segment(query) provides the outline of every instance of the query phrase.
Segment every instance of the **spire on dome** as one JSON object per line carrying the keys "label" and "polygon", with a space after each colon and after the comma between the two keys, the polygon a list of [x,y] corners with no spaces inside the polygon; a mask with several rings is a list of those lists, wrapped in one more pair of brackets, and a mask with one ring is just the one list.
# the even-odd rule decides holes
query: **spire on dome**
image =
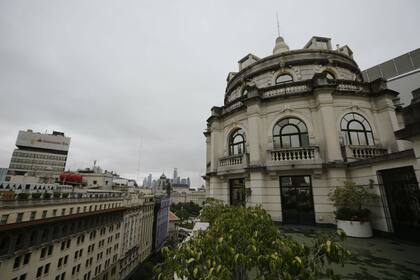
{"label": "spire on dome", "polygon": [[283,37],[279,36],[278,36],[276,40],[276,42],[275,46],[273,50],[273,54],[278,54],[289,51],[289,47],[288,46],[284,41]]}

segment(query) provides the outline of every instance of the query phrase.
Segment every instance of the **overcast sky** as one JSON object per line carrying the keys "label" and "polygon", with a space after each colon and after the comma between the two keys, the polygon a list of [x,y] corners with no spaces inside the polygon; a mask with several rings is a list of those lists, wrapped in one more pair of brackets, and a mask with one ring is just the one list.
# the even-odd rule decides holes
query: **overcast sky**
{"label": "overcast sky", "polygon": [[237,61],[250,52],[260,57],[271,55],[277,33],[275,15],[278,10],[281,33],[292,50],[302,48],[313,35],[331,37],[333,46],[348,44],[354,52],[354,57],[362,70],[419,47],[420,1],[252,1],[178,0],[132,1],[76,0],[34,1],[0,0],[0,167],[8,167],[18,131],[29,129],[37,131],[62,131],[72,138],[67,168],[73,169],[90,167],[95,159],[103,169],[114,170],[126,176],[141,180],[150,172],[157,176],[163,171],[172,175],[172,167],[178,167],[180,176],[190,176],[196,186],[205,168],[205,140],[203,133],[211,106],[222,106],[227,73],[237,70]]}

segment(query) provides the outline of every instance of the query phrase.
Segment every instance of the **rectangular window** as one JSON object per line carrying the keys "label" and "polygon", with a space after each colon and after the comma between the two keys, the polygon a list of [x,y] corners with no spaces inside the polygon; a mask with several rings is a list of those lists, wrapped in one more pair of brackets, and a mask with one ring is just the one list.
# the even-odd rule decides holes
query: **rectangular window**
{"label": "rectangular window", "polygon": [[47,210],[44,210],[42,213],[42,219],[45,219],[47,216]]}
{"label": "rectangular window", "polygon": [[61,257],[58,261],[57,268],[60,268],[62,265],[63,258]]}
{"label": "rectangular window", "polygon": [[72,214],[73,212],[73,207],[70,208],[70,213],[68,214]]}
{"label": "rectangular window", "polygon": [[24,255],[23,265],[25,265],[29,263],[31,255],[31,253],[28,253]]}
{"label": "rectangular window", "polygon": [[36,211],[32,211],[30,215],[30,220],[32,220],[30,221],[35,220],[36,215]]}
{"label": "rectangular window", "polygon": [[57,209],[53,209],[53,216],[57,216]]}
{"label": "rectangular window", "polygon": [[63,264],[66,265],[68,260],[68,256],[67,254],[64,258]]}
{"label": "rectangular window", "polygon": [[41,267],[38,267],[36,275],[36,278],[38,278],[42,276],[43,266],[39,266]]}
{"label": "rectangular window", "polygon": [[16,223],[22,222],[23,216],[23,214],[25,213],[21,212],[17,214]]}
{"label": "rectangular window", "polygon": [[47,265],[46,263],[44,270],[44,274],[48,274],[49,272],[50,267],[50,263],[48,263]]}
{"label": "rectangular window", "polygon": [[8,220],[9,216],[10,215],[6,214],[1,216],[0,224],[6,224]]}
{"label": "rectangular window", "polygon": [[50,256],[52,254],[53,250],[53,245],[50,245],[48,248],[48,256]]}
{"label": "rectangular window", "polygon": [[66,211],[65,207],[64,209],[63,207],[61,214],[61,215],[65,215]]}
{"label": "rectangular window", "polygon": [[21,256],[19,256],[15,258],[13,268],[14,269],[18,268],[20,265],[21,260]]}
{"label": "rectangular window", "polygon": [[40,258],[41,259],[45,258],[46,253],[47,249],[46,247],[45,247],[41,249]]}
{"label": "rectangular window", "polygon": [[19,277],[19,280],[26,280],[26,276],[27,274],[26,273],[22,275]]}

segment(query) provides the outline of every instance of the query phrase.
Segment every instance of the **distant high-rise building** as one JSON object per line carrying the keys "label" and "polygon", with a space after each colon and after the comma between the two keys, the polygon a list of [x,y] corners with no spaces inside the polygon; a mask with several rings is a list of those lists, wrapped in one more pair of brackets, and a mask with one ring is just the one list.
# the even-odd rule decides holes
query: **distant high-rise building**
{"label": "distant high-rise building", "polygon": [[179,183],[177,181],[179,177],[178,178],[178,173],[177,168],[174,168],[173,175],[173,179],[175,183]]}
{"label": "distant high-rise building", "polygon": [[0,168],[0,182],[5,181],[8,170],[7,168]]}
{"label": "distant high-rise building", "polygon": [[66,162],[70,144],[70,137],[65,137],[64,133],[55,131],[51,134],[36,133],[31,130],[19,131],[16,143],[17,149],[14,150],[9,167],[8,174],[13,175],[45,175],[47,174],[52,175],[57,174],[65,170]]}
{"label": "distant high-rise building", "polygon": [[149,174],[148,177],[147,181],[147,185],[148,187],[152,187],[152,174]]}

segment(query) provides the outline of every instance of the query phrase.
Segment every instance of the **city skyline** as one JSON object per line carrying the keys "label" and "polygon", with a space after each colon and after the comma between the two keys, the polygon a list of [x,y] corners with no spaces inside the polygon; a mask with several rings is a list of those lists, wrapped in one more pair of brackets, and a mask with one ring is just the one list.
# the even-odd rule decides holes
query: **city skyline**
{"label": "city skyline", "polygon": [[[420,38],[402,30],[408,26],[419,26],[420,20],[416,15],[420,5],[414,1],[408,1],[403,4],[391,1],[353,2],[343,14],[341,5],[332,1],[318,3],[268,1],[265,6],[258,3],[228,2],[196,3],[192,1],[144,4],[129,0],[125,5],[103,1],[70,2],[66,1],[28,3],[19,1],[5,1],[0,4],[0,34],[3,39],[0,48],[0,93],[3,108],[0,112],[0,167],[8,167],[19,130],[32,129],[36,131],[62,131],[73,138],[66,170],[91,166],[95,159],[103,169],[114,170],[123,176],[140,181],[151,172],[156,177],[164,171],[168,176],[176,165],[184,176],[192,178],[192,186],[200,186],[205,167],[205,119],[210,116],[209,108],[217,103],[222,106],[227,74],[237,69],[236,61],[250,52],[262,58],[270,53],[277,34],[275,11],[279,11],[280,32],[291,49],[300,49],[311,35],[332,37],[334,46],[349,44],[362,70],[420,46]],[[326,8],[336,11],[327,17],[313,17],[324,12]],[[390,27],[383,21],[384,17],[399,18]],[[301,18],[296,24],[296,15]]]}

